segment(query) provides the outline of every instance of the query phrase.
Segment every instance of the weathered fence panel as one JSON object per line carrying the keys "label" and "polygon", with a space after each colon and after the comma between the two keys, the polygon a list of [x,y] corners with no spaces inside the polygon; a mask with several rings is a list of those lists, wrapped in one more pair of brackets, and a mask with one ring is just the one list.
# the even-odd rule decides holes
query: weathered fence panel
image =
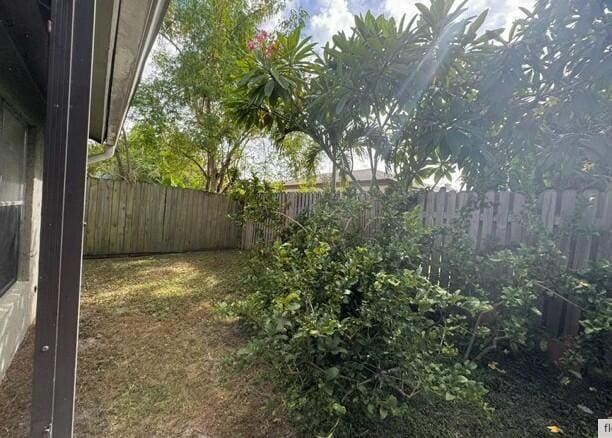
{"label": "weathered fence panel", "polygon": [[240,205],[226,196],[143,183],[129,183],[124,181],[89,178],[88,182],[85,218],[86,225],[85,234],[84,255],[89,256],[177,252],[214,249],[240,248],[241,235],[240,227],[228,216],[238,211]]}
{"label": "weathered fence panel", "polygon": [[[295,218],[302,213],[309,210],[318,202],[322,195],[320,192],[286,192],[278,195],[279,201],[280,213],[285,216],[285,224],[288,225],[290,221],[286,217]],[[276,237],[270,228],[264,225],[259,224],[247,223],[242,227],[241,248],[247,250],[255,248],[259,242],[268,243],[273,241]]]}
{"label": "weathered fence panel", "polygon": [[[559,247],[566,256],[570,267],[576,269],[584,267],[589,261],[612,258],[612,192],[601,192],[594,190],[587,190],[581,193],[571,190],[560,192],[553,190],[547,190],[540,195],[537,207],[541,213],[543,226],[548,230],[559,236]],[[526,201],[525,196],[519,193],[490,191],[484,195],[484,202],[471,212],[468,230],[479,249],[489,246],[506,247],[516,245],[528,238],[521,220]],[[426,225],[441,227],[447,226],[457,218],[464,207],[478,198],[477,193],[440,190],[436,192],[428,191],[418,196],[418,203],[422,209],[423,220]],[[322,195],[318,193],[305,193],[293,192],[279,194],[279,203],[282,214],[291,218],[311,209],[319,200]],[[273,240],[275,236],[267,227],[254,224],[247,224],[242,228],[242,249],[251,249],[259,242],[267,242]],[[375,200],[371,209],[365,211],[362,220],[365,232],[369,234],[372,230],[365,230],[366,225],[370,228],[380,214],[381,207]],[[570,234],[566,231],[574,221],[578,221],[579,232]]]}

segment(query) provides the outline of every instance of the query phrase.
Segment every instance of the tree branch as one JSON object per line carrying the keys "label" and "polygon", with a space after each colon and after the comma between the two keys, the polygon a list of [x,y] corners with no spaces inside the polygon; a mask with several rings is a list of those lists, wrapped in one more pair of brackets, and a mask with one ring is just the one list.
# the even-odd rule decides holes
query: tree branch
{"label": "tree branch", "polygon": [[182,56],[183,52],[180,46],[169,37],[164,31],[160,31],[159,35],[160,34],[168,43],[170,43]]}
{"label": "tree branch", "polygon": [[207,172],[201,164],[193,157],[186,153],[181,151],[181,154],[186,158],[193,162],[199,169],[205,178],[208,179],[209,177]]}

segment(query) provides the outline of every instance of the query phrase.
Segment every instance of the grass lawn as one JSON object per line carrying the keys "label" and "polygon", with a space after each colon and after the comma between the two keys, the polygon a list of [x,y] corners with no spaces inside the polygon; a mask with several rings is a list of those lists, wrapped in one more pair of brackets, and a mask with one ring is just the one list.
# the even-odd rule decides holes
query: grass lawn
{"label": "grass lawn", "polygon": [[[84,288],[82,306],[75,437],[294,437],[279,404],[274,392],[261,381],[258,370],[235,371],[224,366],[223,358],[246,343],[235,321],[221,322],[211,314],[214,303],[236,295],[243,256],[233,251],[121,259],[87,260],[84,267]],[[553,437],[546,427],[558,424],[568,437],[596,437],[597,419],[611,415],[612,391],[604,386],[573,388],[560,388],[553,371],[538,360],[528,362],[505,362],[502,357],[497,370],[486,369],[484,377],[491,391],[487,398],[496,411],[489,417],[470,407],[446,403],[418,403],[413,419],[393,422],[368,436],[403,437]],[[0,387],[0,438],[27,436],[30,391],[32,335],[30,334]],[[579,404],[591,410],[592,414],[582,411]]]}
{"label": "grass lawn", "polygon": [[[118,437],[196,437],[290,436],[281,415],[272,415],[266,404],[274,404],[274,397],[258,378],[256,370],[228,373],[223,361],[225,355],[245,344],[235,323],[218,322],[211,313],[215,300],[225,299],[236,292],[242,256],[236,251],[223,251],[123,259],[85,260],[84,270],[75,426],[75,436]],[[30,393],[32,333],[16,357],[0,390],[0,438],[15,438],[27,435]]]}

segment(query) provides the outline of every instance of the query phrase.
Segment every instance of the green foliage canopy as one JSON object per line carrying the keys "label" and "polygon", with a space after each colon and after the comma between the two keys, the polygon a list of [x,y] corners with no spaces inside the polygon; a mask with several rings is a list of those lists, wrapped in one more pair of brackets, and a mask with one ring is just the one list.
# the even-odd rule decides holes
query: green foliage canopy
{"label": "green foliage canopy", "polygon": [[355,17],[355,25],[348,35],[340,31],[319,53],[307,39],[301,40],[298,29],[286,36],[278,33],[272,41],[276,51],[252,50],[239,63],[241,78],[230,104],[234,117],[244,126],[267,129],[280,141],[290,132],[307,133],[340,171],[350,177],[354,155],[369,159],[373,170],[383,161],[406,186],[421,182],[426,176],[447,177],[458,167],[469,189],[509,188],[530,191],[548,187],[579,188],[606,185],[612,179],[611,102],[610,76],[612,72],[610,29],[612,14],[608,2],[599,0],[538,0],[533,11],[524,10],[525,18],[518,20],[506,34],[502,29],[479,31],[486,18],[486,11],[475,17],[465,17],[464,2],[455,8],[453,0],[431,0],[430,5],[416,4],[420,14],[408,21],[370,15]]}
{"label": "green foliage canopy", "polygon": [[468,155],[479,154],[468,129],[460,121],[472,115],[465,111],[473,97],[473,86],[470,72],[471,60],[488,47],[488,41],[499,33],[477,34],[487,12],[477,17],[462,18],[465,2],[453,9],[453,0],[433,0],[429,8],[419,3],[420,14],[408,23],[381,16],[375,17],[370,13],[355,18],[355,25],[349,37],[341,32],[317,54],[308,39],[301,39],[299,28],[288,35],[277,34],[274,41],[275,51],[253,50],[240,62],[241,79],[230,105],[235,118],[245,126],[267,129],[280,141],[289,133],[298,131],[309,135],[339,170],[350,178],[354,156],[369,157],[374,173],[380,161],[392,163],[395,171],[408,185],[437,170],[440,177],[449,175],[452,155],[454,163]]}
{"label": "green foliage canopy", "polygon": [[475,104],[479,117],[478,123],[483,134],[481,142],[477,144],[485,158],[482,162],[473,161],[464,166],[463,172],[467,185],[484,190],[496,188],[531,191],[549,187],[582,189],[596,187],[605,188],[612,180],[612,90],[610,78],[612,74],[612,12],[609,1],[593,0],[538,0],[533,11],[523,9],[525,17],[515,22],[506,38],[498,37],[496,48],[475,71],[479,85]]}
{"label": "green foliage canopy", "polygon": [[[135,129],[140,136],[130,140],[139,141],[146,134],[147,147],[159,150],[158,157],[165,158],[170,154],[174,156],[172,164],[172,178],[185,179],[193,185],[215,192],[224,192],[235,182],[239,174],[239,162],[246,143],[255,134],[252,129],[239,128],[226,114],[224,103],[235,74],[237,60],[241,55],[243,49],[262,21],[277,9],[278,3],[272,0],[253,2],[242,0],[176,0],[171,3],[160,33],[159,49],[154,56],[153,74],[146,78],[139,89],[134,104]],[[197,175],[194,179],[194,169]]]}

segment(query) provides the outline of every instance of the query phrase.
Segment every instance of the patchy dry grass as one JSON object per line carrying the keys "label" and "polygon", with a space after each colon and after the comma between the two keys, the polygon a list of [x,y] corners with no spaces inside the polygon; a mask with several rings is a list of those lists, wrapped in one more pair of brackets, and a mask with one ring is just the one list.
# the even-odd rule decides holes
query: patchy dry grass
{"label": "patchy dry grass", "polygon": [[[75,436],[134,437],[213,437],[291,436],[281,414],[275,416],[271,407],[276,405],[273,393],[258,378],[257,370],[227,373],[223,363],[224,356],[245,344],[235,323],[218,321],[212,314],[214,303],[235,294],[242,257],[238,252],[225,251],[123,259],[89,260],[85,262],[82,307]],[[13,437],[25,436],[27,432],[31,373],[31,338],[20,351],[0,391],[0,436]]]}
{"label": "patchy dry grass", "polygon": [[[246,343],[235,322],[217,320],[211,313],[216,302],[236,296],[242,255],[226,251],[121,259],[89,260],[85,261],[75,435],[81,437],[293,437],[282,411],[275,413],[273,407],[280,405],[272,390],[260,381],[258,370],[237,371],[223,366],[223,358]],[[561,387],[553,370],[535,358],[530,363],[510,362],[499,364],[508,371],[502,374],[485,369],[483,377],[491,391],[487,398],[496,411],[490,416],[470,406],[437,402],[417,404],[409,419],[390,421],[371,430],[368,437],[408,436],[418,438],[550,436],[547,425],[559,425],[569,437],[595,436],[596,419],[611,415],[612,391],[601,384],[596,391],[588,385],[570,389]],[[0,438],[15,438],[28,435],[32,342],[31,332],[15,359],[0,389]],[[579,406],[588,406],[594,413],[585,413]]]}
{"label": "patchy dry grass", "polygon": [[0,438],[8,438],[26,436],[29,425],[31,387],[33,344],[33,329],[30,329],[26,337],[19,350],[16,354],[0,386]]}

